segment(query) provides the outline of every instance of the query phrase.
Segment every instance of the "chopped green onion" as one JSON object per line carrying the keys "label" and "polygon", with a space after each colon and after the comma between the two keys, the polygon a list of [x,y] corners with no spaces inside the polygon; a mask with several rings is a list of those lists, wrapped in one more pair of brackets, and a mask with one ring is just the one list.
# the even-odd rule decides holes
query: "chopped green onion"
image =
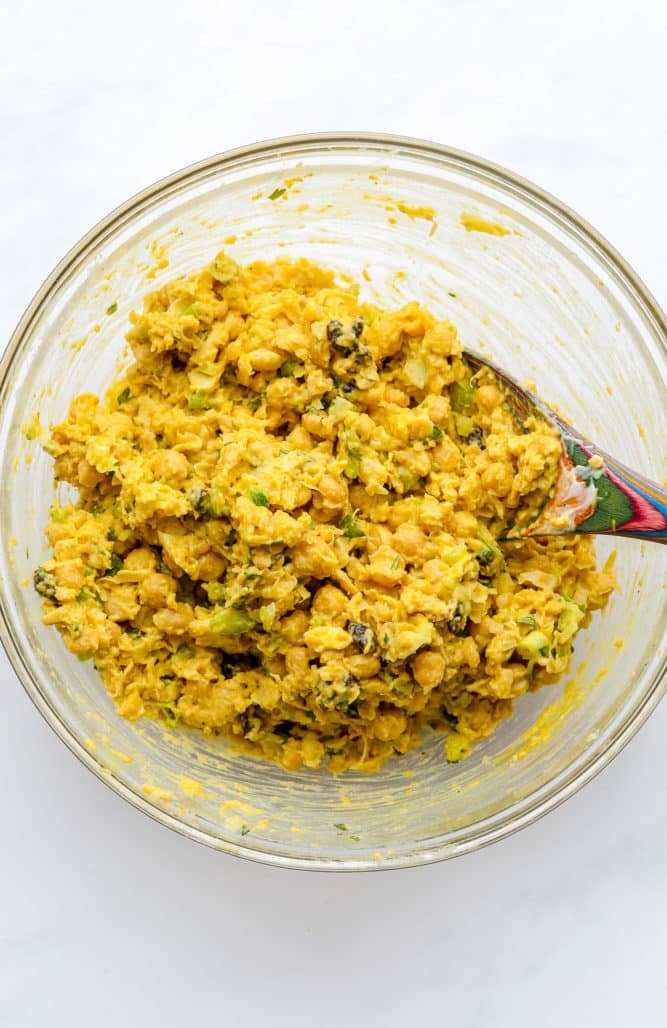
{"label": "chopped green onion", "polygon": [[272,193],[267,197],[271,200],[274,200],[286,193],[286,188],[278,188],[274,189]]}
{"label": "chopped green onion", "polygon": [[296,358],[292,357],[285,361],[280,367],[279,372],[280,377],[293,377],[301,362]]}
{"label": "chopped green onion", "polygon": [[191,410],[202,410],[208,408],[209,404],[207,396],[201,393],[194,392],[189,395],[188,404]]}
{"label": "chopped green onion", "polygon": [[269,499],[265,491],[259,486],[252,484],[247,491],[248,496],[256,506],[268,508],[269,506]]}
{"label": "chopped green onion", "polygon": [[132,395],[129,386],[123,389],[117,396],[117,404],[121,405],[129,401]]}
{"label": "chopped green onion", "polygon": [[118,306],[117,302],[114,302],[108,306],[105,313],[109,316],[113,315],[117,310]]}
{"label": "chopped green onion", "polygon": [[365,533],[357,526],[354,515],[352,512],[345,515],[340,524],[340,527],[346,537],[351,539],[365,537]]}

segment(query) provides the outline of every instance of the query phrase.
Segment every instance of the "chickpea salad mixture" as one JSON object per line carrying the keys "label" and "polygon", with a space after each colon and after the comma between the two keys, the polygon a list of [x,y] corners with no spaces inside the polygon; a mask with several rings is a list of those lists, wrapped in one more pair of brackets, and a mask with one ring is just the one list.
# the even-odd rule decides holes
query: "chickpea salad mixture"
{"label": "chickpea salad mixture", "polygon": [[515,698],[561,677],[570,664],[574,638],[615,587],[611,570],[598,570],[591,538],[576,535],[497,542],[518,513],[538,512],[549,493],[562,449],[554,428],[538,418],[521,430],[492,375],[468,367],[453,323],[437,319],[414,302],[391,312],[360,301],[358,286],[337,284],[333,273],[305,261],[254,262],[242,268],[222,252],[210,265],[148,294],[127,335],[135,362],[102,398],[88,393],[73,399],[67,420],[51,429],[48,448],[55,460],[55,479],[77,488],[76,502],[52,506],[47,534],[53,553],[34,573],[35,586],[44,599],[44,622],[56,626],[69,650],[94,665],[125,718],[158,717],[170,728],[184,726],[230,737],[245,749],[295,771],[304,767],[373,772],[389,757],[417,747],[425,729],[444,730],[446,759],[455,762],[511,712]]}

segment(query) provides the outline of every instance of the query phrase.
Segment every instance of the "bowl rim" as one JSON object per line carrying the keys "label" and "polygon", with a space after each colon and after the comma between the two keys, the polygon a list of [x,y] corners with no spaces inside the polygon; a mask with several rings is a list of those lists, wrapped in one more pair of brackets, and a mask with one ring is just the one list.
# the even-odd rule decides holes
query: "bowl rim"
{"label": "bowl rim", "polygon": [[[439,160],[482,176],[561,219],[569,231],[593,246],[616,274],[660,339],[663,351],[667,356],[667,316],[639,276],[621,255],[590,223],[547,191],[505,167],[474,154],[431,141],[393,134],[339,131],[301,134],[268,139],[218,153],[166,175],[128,198],[100,220],[72,246],[38,288],[18,322],[0,359],[0,388],[2,387],[26,336],[52,291],[57,288],[70,268],[84,259],[106,235],[158,199],[163,199],[187,183],[192,185],[239,161],[285,154],[296,155],[299,149],[374,149]],[[638,732],[667,690],[667,660],[663,660],[653,682],[626,717],[603,749],[572,765],[559,783],[552,780],[522,801],[524,809],[514,814],[510,806],[499,815],[496,825],[476,827],[468,838],[441,842],[378,860],[361,857],[288,856],[272,849],[220,839],[160,808],[120,780],[85,748],[37,687],[13,634],[11,620],[4,596],[0,591],[0,641],[21,684],[43,718],[82,764],[117,794],[158,823],[218,851],[275,866],[321,871],[385,870],[425,865],[477,850],[527,827],[564,802],[605,768]]]}

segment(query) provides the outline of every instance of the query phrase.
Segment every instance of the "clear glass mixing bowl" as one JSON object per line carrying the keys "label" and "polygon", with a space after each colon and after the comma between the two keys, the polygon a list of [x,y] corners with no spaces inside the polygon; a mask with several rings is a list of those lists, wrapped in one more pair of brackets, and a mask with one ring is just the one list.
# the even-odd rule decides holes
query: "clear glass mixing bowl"
{"label": "clear glass mixing bowl", "polygon": [[[664,689],[667,548],[617,540],[619,587],[608,608],[576,642],[576,664],[570,679],[517,702],[515,715],[458,766],[444,762],[442,736],[425,737],[423,747],[371,776],[305,771],[294,774],[236,753],[223,741],[120,719],[90,663],[80,663],[64,649],[57,631],[41,626],[39,599],[28,582],[45,549],[43,531],[53,491],[51,459],[21,429],[37,410],[44,426],[63,417],[75,393],[102,390],[130,359],[124,338],[127,315],[148,289],[206,262],[223,246],[237,259],[305,256],[362,282],[363,294],[392,306],[414,297],[457,324],[465,346],[488,352],[569,414],[575,425],[626,463],[661,481],[665,476],[667,325],[658,305],[617,253],[584,221],[534,186],[483,160],[439,146],[397,138],[332,135],[286,139],[243,148],[180,171],[128,201],[92,230],[54,270],[25,313],[0,364],[1,514],[1,636],[15,670],[38,709],[76,756],[123,797],[167,826],[224,851],[291,867],[357,870],[422,864],[472,850],[526,825],[572,794],[619,751],[654,708]],[[465,230],[462,211],[507,229],[504,236]],[[599,539],[601,558],[613,548],[610,539]]]}

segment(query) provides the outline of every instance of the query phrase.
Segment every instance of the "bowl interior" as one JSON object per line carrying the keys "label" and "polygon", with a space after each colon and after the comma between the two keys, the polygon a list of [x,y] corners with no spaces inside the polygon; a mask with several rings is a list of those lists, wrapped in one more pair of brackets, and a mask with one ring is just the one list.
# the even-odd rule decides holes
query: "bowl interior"
{"label": "bowl interior", "polygon": [[[39,599],[29,585],[32,570],[46,552],[43,530],[53,493],[51,460],[22,429],[37,411],[43,427],[63,417],[74,394],[102,391],[131,359],[123,337],[129,312],[149,289],[205,263],[223,247],[238,260],[305,256],[361,283],[362,295],[392,307],[414,298],[456,323],[465,346],[487,353],[562,409],[578,428],[627,464],[660,481],[665,477],[667,419],[664,329],[645,296],[607,248],[564,211],[531,188],[471,158],[430,147],[368,139],[360,141],[314,139],[247,149],[180,174],[125,205],[68,256],[29,310],[3,363],[0,417],[2,506],[1,596],[5,639],[11,658],[37,704],[71,748],[127,798],[173,827],[228,851],[299,866],[362,868],[419,863],[460,852],[501,836],[548,808],[614,753],[655,702],[664,660],[666,550],[631,540],[598,540],[601,561],[615,548],[619,586],[607,609],[576,642],[574,668],[566,681],[517,702],[515,715],[459,765],[445,764],[442,736],[425,737],[423,747],[371,776],[305,771],[294,774],[235,752],[225,742],[143,721],[133,724],[118,717],[91,664],[79,663],[40,622]],[[460,219],[463,212],[474,216],[467,228]]]}

